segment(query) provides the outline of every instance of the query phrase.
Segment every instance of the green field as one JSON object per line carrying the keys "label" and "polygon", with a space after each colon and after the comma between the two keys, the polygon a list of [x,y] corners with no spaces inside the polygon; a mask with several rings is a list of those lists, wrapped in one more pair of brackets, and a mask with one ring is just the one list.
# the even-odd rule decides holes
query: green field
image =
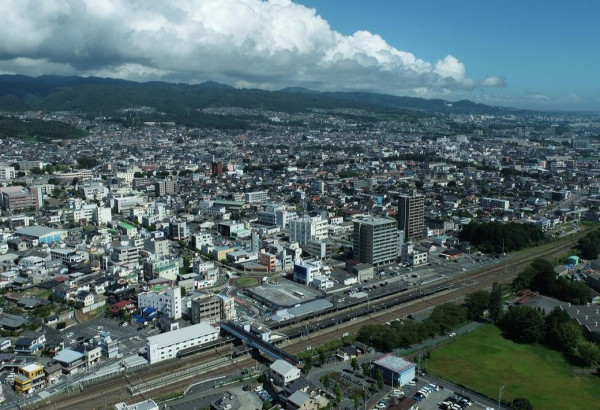
{"label": "green field", "polygon": [[536,409],[588,409],[599,408],[600,396],[600,377],[593,375],[575,375],[576,367],[570,365],[561,353],[547,348],[541,345],[522,345],[503,338],[499,329],[492,325],[485,325],[467,335],[458,337],[451,343],[431,353],[431,358],[426,360],[425,366],[431,374],[482,393],[491,398],[497,398],[499,386],[505,386],[501,399],[509,401],[517,397],[524,397],[530,400]]}
{"label": "green field", "polygon": [[242,278],[236,279],[236,284],[239,286],[245,287],[254,286],[258,284],[259,280],[255,278],[251,277],[244,277],[246,278]]}

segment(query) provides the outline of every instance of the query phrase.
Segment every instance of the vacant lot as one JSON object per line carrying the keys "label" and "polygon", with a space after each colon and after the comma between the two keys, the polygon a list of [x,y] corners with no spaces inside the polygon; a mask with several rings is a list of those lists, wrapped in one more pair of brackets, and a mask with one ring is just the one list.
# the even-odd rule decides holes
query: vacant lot
{"label": "vacant lot", "polygon": [[578,409],[595,408],[600,400],[600,377],[593,375],[575,375],[575,368],[566,361],[562,354],[540,345],[520,345],[503,338],[500,332],[495,326],[485,325],[467,335],[459,337],[449,344],[431,354],[431,358],[426,361],[426,366],[429,372],[442,378],[480,392],[491,398],[497,398],[499,386],[504,386],[502,400],[511,400],[517,397],[527,397],[536,409]]}

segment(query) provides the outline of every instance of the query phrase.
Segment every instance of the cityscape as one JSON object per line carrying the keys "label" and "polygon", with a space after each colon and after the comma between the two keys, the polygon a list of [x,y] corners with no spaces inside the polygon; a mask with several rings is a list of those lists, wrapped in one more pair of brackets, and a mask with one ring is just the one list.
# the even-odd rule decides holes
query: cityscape
{"label": "cityscape", "polygon": [[[593,409],[600,396],[600,113],[593,96],[580,97],[569,107],[565,99],[530,101],[509,87],[510,79],[475,72],[476,81],[465,75],[464,64],[451,55],[430,64],[366,31],[342,35],[345,22],[329,16],[331,6],[310,1],[226,1],[210,26],[205,15],[217,3],[197,0],[194,11],[177,2],[166,2],[174,10],[109,2],[106,9],[85,6],[79,22],[72,17],[82,2],[67,2],[69,11],[31,10],[27,17],[62,15],[66,21],[63,33],[53,22],[48,26],[77,46],[74,28],[87,21],[80,52],[56,57],[51,43],[46,51],[16,41],[26,57],[0,57],[0,285],[0,408],[5,409],[243,409],[317,409],[468,410]],[[114,16],[105,43],[96,43],[99,15]],[[156,37],[156,61],[145,45],[149,21],[165,35]],[[218,26],[235,7],[247,21],[245,27]],[[220,49],[220,40],[204,38],[212,29],[230,36],[231,55]],[[98,47],[113,47],[119,37],[131,50],[131,60]],[[178,27],[182,44],[167,52],[162,42],[171,39],[170,27]],[[273,45],[251,30],[260,27],[250,9],[264,18],[263,31],[275,38]],[[140,11],[139,27],[115,18],[116,6],[125,17]],[[304,44],[320,35],[330,40],[318,53]],[[189,49],[186,28],[203,26],[194,33],[202,47]],[[236,55],[244,63],[237,73],[225,63]],[[189,64],[212,61],[203,68],[188,68],[182,49],[191,55]],[[348,13],[359,13],[360,5],[351,4]],[[294,37],[302,25],[307,38]],[[398,77],[386,77],[391,64]],[[260,46],[271,46],[268,60]]]}

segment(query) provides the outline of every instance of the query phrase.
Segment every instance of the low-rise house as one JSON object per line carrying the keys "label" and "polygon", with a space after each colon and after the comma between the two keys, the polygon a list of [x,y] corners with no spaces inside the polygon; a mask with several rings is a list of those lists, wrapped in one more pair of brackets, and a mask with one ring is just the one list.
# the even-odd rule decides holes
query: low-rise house
{"label": "low-rise house", "polygon": [[278,359],[270,367],[270,373],[272,377],[274,383],[278,386],[283,387],[287,384],[299,378],[300,376],[300,369],[284,360]]}
{"label": "low-rise house", "polygon": [[43,349],[46,341],[45,334],[36,332],[30,332],[17,339],[15,343],[14,352],[17,353],[29,355],[34,354]]}

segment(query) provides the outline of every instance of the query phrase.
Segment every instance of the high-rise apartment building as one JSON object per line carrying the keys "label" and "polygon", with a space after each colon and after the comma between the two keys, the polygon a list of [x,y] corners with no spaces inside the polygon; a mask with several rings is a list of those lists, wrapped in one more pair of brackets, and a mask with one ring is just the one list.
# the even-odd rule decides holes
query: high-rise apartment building
{"label": "high-rise apartment building", "polygon": [[354,227],[353,234],[353,258],[363,263],[367,263],[378,266],[394,262],[398,255],[398,234],[397,221],[385,218],[366,217],[353,220]]}
{"label": "high-rise apartment building", "polygon": [[177,193],[177,185],[176,181],[168,180],[159,180],[154,183],[155,191],[155,196],[160,197],[167,195],[171,195]]}
{"label": "high-rise apartment building", "polygon": [[405,239],[408,240],[419,239],[423,237],[424,221],[424,196],[419,194],[414,190],[411,195],[407,195],[399,197],[398,212],[398,219],[399,229],[404,230]]}

